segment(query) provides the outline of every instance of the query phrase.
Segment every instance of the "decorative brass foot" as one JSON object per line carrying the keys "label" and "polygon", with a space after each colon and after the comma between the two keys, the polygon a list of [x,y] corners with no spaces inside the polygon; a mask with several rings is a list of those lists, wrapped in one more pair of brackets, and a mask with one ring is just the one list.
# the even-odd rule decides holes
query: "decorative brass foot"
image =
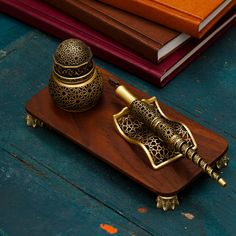
{"label": "decorative brass foot", "polygon": [[27,126],[33,127],[34,128],[39,127],[43,127],[43,122],[41,121],[29,114],[27,114],[26,117],[26,122]]}
{"label": "decorative brass foot", "polygon": [[175,209],[178,204],[179,206],[178,196],[176,195],[168,197],[164,196],[162,196],[158,195],[156,200],[157,202],[157,208],[162,208],[164,211],[173,210]]}
{"label": "decorative brass foot", "polygon": [[219,170],[220,169],[227,167],[228,163],[229,163],[229,159],[226,153],[223,157],[222,157],[217,161],[216,162],[216,166]]}

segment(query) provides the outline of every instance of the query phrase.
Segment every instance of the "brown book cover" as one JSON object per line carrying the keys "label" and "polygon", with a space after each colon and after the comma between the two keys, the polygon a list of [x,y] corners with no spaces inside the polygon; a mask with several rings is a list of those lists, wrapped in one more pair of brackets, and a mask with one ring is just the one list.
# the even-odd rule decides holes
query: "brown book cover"
{"label": "brown book cover", "polygon": [[206,33],[228,12],[235,6],[236,2],[235,0],[168,0],[127,0],[123,1],[119,0],[99,0],[116,7],[153,21],[182,32],[184,32],[198,38],[200,38]]}
{"label": "brown book cover", "polygon": [[72,16],[100,32],[119,42],[152,62],[157,63],[180,46],[190,38],[190,36],[186,34],[175,31],[145,19],[96,1],[94,0],[43,0],[71,16]]}

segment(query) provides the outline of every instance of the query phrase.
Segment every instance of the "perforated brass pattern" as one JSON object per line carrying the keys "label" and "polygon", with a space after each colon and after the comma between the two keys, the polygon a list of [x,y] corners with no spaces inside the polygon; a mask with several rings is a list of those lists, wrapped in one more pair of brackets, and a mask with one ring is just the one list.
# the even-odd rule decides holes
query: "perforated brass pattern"
{"label": "perforated brass pattern", "polygon": [[75,111],[81,112],[87,110],[91,108],[95,105],[102,94],[103,88],[103,80],[96,67],[92,60],[92,53],[89,47],[83,42],[77,39],[69,39],[62,42],[57,48],[53,58],[53,70],[51,76],[49,80],[49,90],[50,94],[58,107],[68,111],[77,112]]}
{"label": "perforated brass pattern", "polygon": [[170,124],[170,123],[163,120],[164,119],[159,119],[157,124],[155,126],[154,124],[155,130],[155,131],[161,139],[167,143],[168,143],[170,139],[175,133],[174,129]]}
{"label": "perforated brass pattern", "polygon": [[161,114],[158,114],[154,106],[139,100],[136,100],[131,103],[130,107],[130,114],[136,119],[143,122],[150,130],[154,133],[173,151],[179,152],[198,166],[212,178],[222,186],[226,186],[226,182],[221,178],[219,174],[214,171],[210,165],[206,163],[203,159],[196,151],[192,149],[192,145],[189,145],[175,130],[170,124],[170,121],[168,121],[163,117],[161,117]]}
{"label": "perforated brass pattern", "polygon": [[130,109],[130,114],[136,119],[142,121],[145,125],[153,130],[159,138],[161,140],[168,144],[171,144],[168,146],[174,150],[173,146],[173,142],[170,141],[171,139],[175,134],[175,128],[171,125],[171,121],[168,120],[161,116],[161,113],[156,108],[154,104],[147,104],[146,102],[138,100],[136,100],[131,104]]}
{"label": "perforated brass pattern", "polygon": [[[162,139],[150,129],[150,125],[146,124],[144,119],[143,121],[139,120],[135,114],[134,110],[131,115],[131,108],[125,107],[117,114],[113,115],[113,119],[116,127],[121,136],[129,142],[137,145],[141,147],[145,153],[153,169],[158,169],[163,167],[171,162],[176,160],[183,156],[179,152],[175,152],[173,148],[171,149],[164,143]],[[152,113],[159,119],[165,119],[169,126],[175,130],[178,135],[178,141],[180,136],[184,142],[187,143],[195,149],[198,147],[192,135],[190,130],[183,124],[179,122],[173,121],[166,116],[162,111],[160,107],[156,98],[153,97],[148,99],[144,99],[141,101],[151,106]],[[142,116],[145,118],[145,114],[148,114],[144,107]],[[158,124],[154,122],[150,124],[152,125]],[[139,105],[137,101],[137,106]],[[136,114],[139,115],[140,113]],[[146,105],[143,106],[146,107]]]}
{"label": "perforated brass pattern", "polygon": [[51,76],[50,80],[49,81],[49,91],[55,102],[56,102],[57,106],[65,110],[70,111],[84,111],[89,109],[95,105],[98,101],[102,94],[103,88],[103,81],[101,75],[96,70],[96,72],[92,78],[85,82],[81,84],[77,85],[67,85],[60,82],[59,82],[55,76]]}
{"label": "perforated brass pattern", "polygon": [[77,77],[79,77],[83,75],[89,73],[87,72],[91,71],[94,65],[92,60],[82,66],[74,67],[72,68],[68,67],[66,68],[58,64],[54,63],[54,69],[59,75],[70,78]]}
{"label": "perforated brass pattern", "polygon": [[[145,146],[151,155],[156,168],[157,166],[171,159],[176,157],[179,153],[174,151],[172,151],[163,143],[161,139],[148,128],[147,127],[143,122],[138,121],[138,120],[133,118],[130,114],[126,114],[128,115],[123,116],[118,119],[118,123],[121,129],[124,133],[126,135],[130,138],[135,140],[145,145]],[[178,134],[190,145],[192,146],[194,145],[188,132],[185,128],[184,126],[179,123],[171,121],[168,121],[171,128],[175,129]],[[158,112],[160,116],[160,114],[157,110],[156,112]]]}
{"label": "perforated brass pattern", "polygon": [[55,53],[55,61],[65,66],[77,66],[85,63],[91,60],[92,56],[92,53],[89,47],[83,42],[77,39],[70,39],[63,41],[58,47]]}
{"label": "perforated brass pattern", "polygon": [[53,75],[56,76],[56,77],[58,80],[59,81],[66,84],[72,84],[70,85],[82,83],[88,80],[92,77],[94,76],[95,70],[95,66],[93,69],[86,74],[82,75],[78,77],[65,77],[60,75],[55,71],[53,71]]}
{"label": "perforated brass pattern", "polygon": [[139,100],[135,100],[131,105],[129,108],[130,110],[130,114],[138,120],[142,121],[143,122],[148,126],[155,120],[162,117],[161,116],[159,112],[158,112],[154,105],[148,104],[144,102]]}

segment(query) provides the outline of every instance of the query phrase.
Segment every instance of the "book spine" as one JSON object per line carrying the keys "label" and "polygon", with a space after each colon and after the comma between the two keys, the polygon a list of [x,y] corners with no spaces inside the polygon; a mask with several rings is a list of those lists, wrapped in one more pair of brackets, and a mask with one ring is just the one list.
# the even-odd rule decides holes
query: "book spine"
{"label": "book spine", "polygon": [[[97,12],[92,8],[80,2],[79,3],[75,1],[67,0],[60,1],[54,0],[44,0],[44,1],[62,11],[84,23],[88,25],[94,29],[98,31],[129,48],[150,61],[157,63],[158,61],[157,54],[159,48],[154,46],[150,43],[147,43],[148,38],[144,39],[142,35],[140,35],[136,32],[129,29],[129,30],[122,24],[108,17],[100,12]],[[161,47],[161,45],[158,46]]]}
{"label": "book spine", "polygon": [[118,8],[140,16],[152,21],[159,23],[173,29],[177,30],[177,31],[186,33],[191,35],[191,36],[199,38],[201,36],[199,33],[198,28],[201,21],[200,19],[188,14],[183,13],[166,6],[164,6],[156,2],[155,3],[147,1],[139,0],[120,1],[118,0],[98,0],[100,1]]}

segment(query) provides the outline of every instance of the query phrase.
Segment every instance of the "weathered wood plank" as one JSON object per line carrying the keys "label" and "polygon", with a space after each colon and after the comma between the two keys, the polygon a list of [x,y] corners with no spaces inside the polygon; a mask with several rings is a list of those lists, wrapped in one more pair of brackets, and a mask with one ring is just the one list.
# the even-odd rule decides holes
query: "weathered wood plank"
{"label": "weathered wood plank", "polygon": [[28,163],[23,153],[10,153],[4,149],[0,151],[0,189],[1,187],[0,206],[1,211],[0,218],[0,229],[7,235],[35,235],[33,236],[42,235],[107,235],[112,233],[122,235],[151,235],[138,227],[128,220],[99,201],[88,195],[63,179],[58,175],[36,163]]}
{"label": "weathered wood plank", "polygon": [[[28,33],[32,30],[29,26],[25,25],[21,25],[21,27],[19,27],[19,25],[18,21],[14,20],[6,15],[0,14],[0,24],[1,28],[0,33],[0,59],[5,55],[5,51],[2,49],[8,46],[17,39],[24,37],[24,35]],[[1,8],[0,10],[1,12]]]}

